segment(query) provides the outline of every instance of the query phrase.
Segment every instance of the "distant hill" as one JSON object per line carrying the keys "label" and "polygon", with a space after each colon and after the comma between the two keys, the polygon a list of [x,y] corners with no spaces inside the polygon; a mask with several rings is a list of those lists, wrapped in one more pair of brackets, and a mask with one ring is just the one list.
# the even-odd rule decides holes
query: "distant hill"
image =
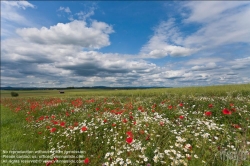
{"label": "distant hill", "polygon": [[51,90],[55,89],[60,90],[65,89],[63,90],[68,89],[112,89],[110,90],[115,89],[144,89],[161,88],[173,88],[171,87],[140,87],[142,86],[138,87],[112,87],[100,86],[84,87],[64,87],[66,88],[58,87],[48,87],[50,88],[46,87],[13,87],[7,86],[9,87],[0,87],[1,90],[44,90],[46,89]]}

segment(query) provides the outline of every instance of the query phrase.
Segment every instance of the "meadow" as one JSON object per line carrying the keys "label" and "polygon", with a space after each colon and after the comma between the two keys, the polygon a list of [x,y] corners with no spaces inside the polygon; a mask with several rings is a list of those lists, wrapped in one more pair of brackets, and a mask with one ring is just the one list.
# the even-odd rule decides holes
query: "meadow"
{"label": "meadow", "polygon": [[19,93],[19,97],[10,97],[11,91],[1,91],[1,165],[36,165],[40,166],[67,165],[113,166],[120,165],[124,166],[129,165],[141,166],[182,165],[195,166],[199,165],[228,166],[250,166],[250,83],[240,85],[230,85],[203,87],[170,88],[135,90],[82,90],[76,89],[64,90],[65,94],[59,94],[58,90],[14,91]]}

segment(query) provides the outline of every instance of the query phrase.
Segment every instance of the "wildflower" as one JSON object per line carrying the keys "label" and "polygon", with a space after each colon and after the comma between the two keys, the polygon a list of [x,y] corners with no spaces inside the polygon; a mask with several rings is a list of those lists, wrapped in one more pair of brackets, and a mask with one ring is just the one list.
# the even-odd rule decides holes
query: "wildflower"
{"label": "wildflower", "polygon": [[222,113],[225,115],[231,115],[232,112],[225,108],[222,110]]}
{"label": "wildflower", "polygon": [[52,161],[48,161],[46,164],[46,166],[50,166],[53,162]]}
{"label": "wildflower", "polygon": [[84,160],[84,164],[89,164],[90,161],[89,158],[87,158]]}
{"label": "wildflower", "polygon": [[126,140],[127,143],[130,144],[133,142],[133,138],[132,137],[128,137]]}
{"label": "wildflower", "polygon": [[87,129],[86,125],[85,127],[84,125],[81,129],[81,131],[86,131]]}
{"label": "wildflower", "polygon": [[174,106],[170,105],[169,104],[168,109],[172,109],[173,107]]}
{"label": "wildflower", "polygon": [[123,123],[127,123],[127,119],[125,117],[123,120]]}
{"label": "wildflower", "polygon": [[205,116],[211,116],[212,114],[212,112],[208,111],[206,111],[205,114]]}
{"label": "wildflower", "polygon": [[183,117],[185,116],[181,115],[178,117],[182,120],[185,118]]}
{"label": "wildflower", "polygon": [[77,127],[78,126],[78,122],[74,122],[74,127]]}
{"label": "wildflower", "polygon": [[211,108],[214,106],[211,104],[209,104],[208,107]]}
{"label": "wildflower", "polygon": [[103,122],[106,123],[107,121],[107,119],[104,119]]}
{"label": "wildflower", "polygon": [[54,132],[56,131],[56,128],[53,128],[50,130],[52,134]]}
{"label": "wildflower", "polygon": [[183,105],[183,103],[180,103],[179,106],[182,107]]}
{"label": "wildflower", "polygon": [[61,122],[60,125],[61,127],[65,127],[66,122],[65,124],[65,122]]}
{"label": "wildflower", "polygon": [[130,137],[133,137],[133,135],[132,131],[129,131],[125,133]]}
{"label": "wildflower", "polygon": [[239,124],[232,124],[232,128],[233,127],[237,129],[241,128]]}

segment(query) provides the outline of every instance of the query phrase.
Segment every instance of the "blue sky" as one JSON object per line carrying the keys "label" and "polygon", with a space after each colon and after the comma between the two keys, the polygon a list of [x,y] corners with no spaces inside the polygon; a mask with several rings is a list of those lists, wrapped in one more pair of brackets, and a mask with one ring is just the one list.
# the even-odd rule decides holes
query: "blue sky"
{"label": "blue sky", "polygon": [[43,87],[92,86],[102,85],[107,86],[171,86],[175,87],[188,86],[200,86],[224,84],[250,83],[250,27],[250,2],[244,1],[235,2],[231,1],[147,1],[118,1],[114,2],[104,1],[90,1],[86,2],[76,1],[55,1],[51,2],[43,1],[1,1],[1,86]]}

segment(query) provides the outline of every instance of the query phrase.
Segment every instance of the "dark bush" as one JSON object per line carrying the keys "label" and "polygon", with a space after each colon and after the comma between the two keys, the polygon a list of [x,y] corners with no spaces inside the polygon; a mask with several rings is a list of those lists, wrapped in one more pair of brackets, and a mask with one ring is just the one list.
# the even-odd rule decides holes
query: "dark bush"
{"label": "dark bush", "polygon": [[11,96],[13,97],[17,97],[19,94],[16,92],[11,92]]}

